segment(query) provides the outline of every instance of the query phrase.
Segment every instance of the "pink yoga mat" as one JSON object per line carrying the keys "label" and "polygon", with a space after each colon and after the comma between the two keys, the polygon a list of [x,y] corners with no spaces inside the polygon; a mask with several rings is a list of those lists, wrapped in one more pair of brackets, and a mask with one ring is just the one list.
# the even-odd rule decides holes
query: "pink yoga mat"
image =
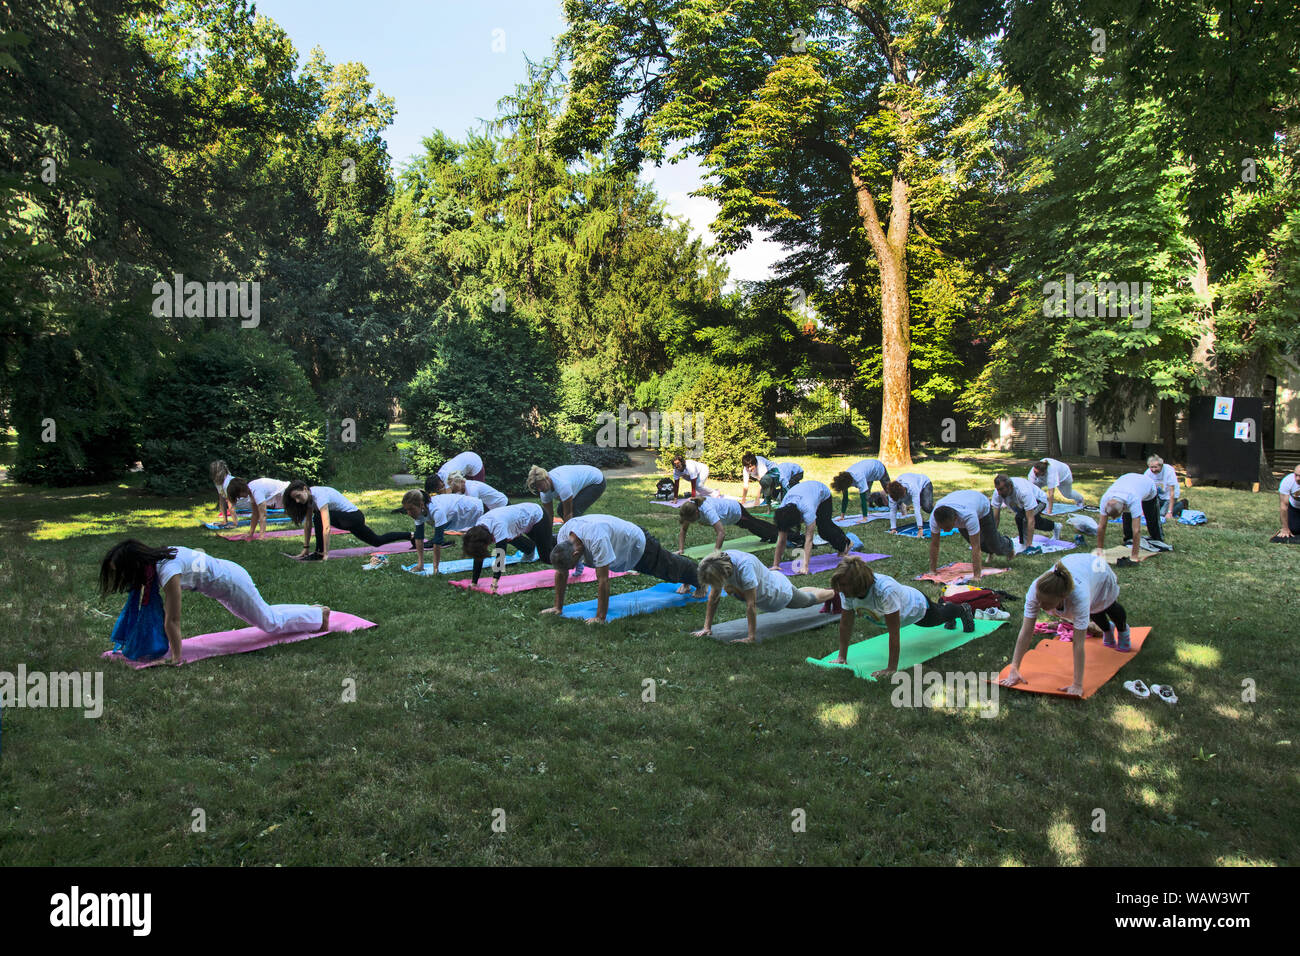
{"label": "pink yoga mat", "polygon": [[[336,549],[331,547],[326,559],[366,556],[377,552],[386,554],[403,553],[407,552],[414,554],[415,550],[408,541],[397,541],[378,547],[368,546]],[[285,556],[293,560],[302,560],[298,556],[285,553]]]}
{"label": "pink yoga mat", "polygon": [[[273,636],[255,627],[214,633],[193,637],[182,641],[182,662],[186,664],[211,657],[250,652],[275,645],[302,641],[328,633],[347,632],[375,627],[375,623],[347,613],[331,611],[329,631],[307,632]],[[138,670],[166,663],[166,658],[149,662],[133,662],[112,651],[105,651],[101,657],[119,660]]]}
{"label": "pink yoga mat", "polygon": [[[928,573],[919,575],[914,579],[931,581],[939,583],[963,583],[973,575],[973,566],[968,562],[959,562],[940,567],[935,574]],[[984,567],[983,576],[1005,573],[1006,568],[992,568]]]}
{"label": "pink yoga mat", "polygon": [[[280,538],[296,536],[300,538],[303,534],[302,529],[282,529],[267,532],[263,537],[268,539],[273,538]],[[221,534],[217,536],[225,540],[240,542],[254,540],[248,533],[241,534]],[[336,528],[331,528],[330,534],[347,534],[347,531]]]}
{"label": "pink yoga mat", "polygon": [[[538,589],[554,587],[554,570],[543,570],[532,572],[503,576],[500,580],[497,595],[509,594]],[[467,578],[449,582],[454,586],[484,593],[491,593],[492,580],[489,571],[481,577],[477,588],[471,588],[471,579]],[[593,583],[597,580],[594,569],[586,567],[580,577],[569,576],[569,584]],[[636,572],[611,572],[608,577],[615,578]]]}

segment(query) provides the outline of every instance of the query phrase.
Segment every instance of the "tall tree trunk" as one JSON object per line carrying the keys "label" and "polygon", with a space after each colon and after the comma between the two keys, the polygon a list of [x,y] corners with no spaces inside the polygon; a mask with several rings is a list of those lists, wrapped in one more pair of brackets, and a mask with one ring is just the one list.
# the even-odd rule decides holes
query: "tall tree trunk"
{"label": "tall tree trunk", "polygon": [[1162,441],[1162,457],[1171,464],[1174,462],[1176,453],[1176,416],[1177,408],[1171,400],[1160,400],[1160,433]]}
{"label": "tall tree trunk", "polygon": [[1046,420],[1047,456],[1059,460],[1063,458],[1061,446],[1060,432],[1058,418],[1058,402],[1054,399],[1045,402],[1046,414]]}

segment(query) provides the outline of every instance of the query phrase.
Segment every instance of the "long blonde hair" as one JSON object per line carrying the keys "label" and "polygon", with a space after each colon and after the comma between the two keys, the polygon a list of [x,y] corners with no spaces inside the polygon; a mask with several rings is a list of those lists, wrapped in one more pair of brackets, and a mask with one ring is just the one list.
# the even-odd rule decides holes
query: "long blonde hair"
{"label": "long blonde hair", "polygon": [[446,486],[449,492],[459,494],[465,494],[466,490],[466,478],[462,471],[456,471],[449,474],[446,481]]}
{"label": "long blonde hair", "polygon": [[229,467],[224,460],[215,460],[210,463],[210,477],[214,484],[219,486],[230,473]]}

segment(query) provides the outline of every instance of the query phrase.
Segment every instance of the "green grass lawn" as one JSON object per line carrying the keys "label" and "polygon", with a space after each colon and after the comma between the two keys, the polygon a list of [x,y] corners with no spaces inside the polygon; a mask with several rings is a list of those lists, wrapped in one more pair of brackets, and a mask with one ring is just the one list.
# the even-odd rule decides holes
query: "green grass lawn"
{"label": "green grass lawn", "polygon": [[[995,718],[973,712],[892,707],[891,688],[804,663],[835,648],[832,628],[752,646],[725,646],[687,633],[702,623],[702,606],[595,625],[538,616],[551,591],[492,599],[390,568],[362,573],[361,558],[303,565],[283,559],[293,540],[230,543],[196,527],[215,501],[145,497],[135,476],[123,484],[57,491],[0,484],[3,531],[0,583],[5,615],[0,671],[102,670],[107,700],[98,720],[72,710],[5,708],[0,779],[0,864],[640,864],[1225,865],[1294,863],[1297,780],[1295,707],[1300,671],[1290,645],[1300,632],[1299,550],[1265,543],[1277,526],[1277,495],[1196,487],[1188,495],[1211,524],[1168,531],[1176,552],[1118,572],[1132,623],[1155,628],[1144,651],[1092,699],[1082,702],[1005,691]],[[155,544],[200,547],[245,566],[271,602],[319,602],[378,621],[379,628],[172,668],[137,671],[99,659],[122,601],[96,595],[97,564],[110,543],[130,534]],[[410,528],[389,475],[401,467],[388,445],[357,453],[332,482],[361,506],[379,531]],[[1028,463],[983,452],[917,462],[941,494],[962,486],[988,490],[998,469],[1024,475]],[[653,479],[614,479],[597,509],[640,522],[668,544],[676,535],[676,513],[648,502]],[[937,671],[997,671],[1009,659],[1019,613],[1003,629],[928,663]],[[926,543],[887,535],[887,521],[856,529],[869,550],[893,555],[872,566],[905,581],[926,568]],[[185,635],[240,626],[217,603],[189,593],[184,604]],[[1134,700],[1120,684],[1132,677],[1176,686],[1179,705]],[[1051,558],[1023,558],[994,584],[1019,596]],[[1076,486],[1094,503],[1118,462],[1076,465]],[[801,458],[809,476],[825,481],[851,458]],[[940,560],[968,560],[960,540],[947,539]],[[726,598],[720,620],[741,616],[744,606]],[[570,601],[595,597],[594,584],[570,588]],[[614,580],[615,591],[655,582],[630,577]],[[656,702],[641,700],[645,680],[656,680]],[[207,832],[192,832],[193,811],[202,808]],[[505,833],[491,829],[495,808],[505,810]],[[806,832],[791,830],[794,810],[806,813]],[[1257,701],[1242,702],[1246,679],[1256,682]],[[348,679],[356,681],[356,703],[341,701]],[[1092,830],[1095,809],[1105,810],[1105,833]]]}

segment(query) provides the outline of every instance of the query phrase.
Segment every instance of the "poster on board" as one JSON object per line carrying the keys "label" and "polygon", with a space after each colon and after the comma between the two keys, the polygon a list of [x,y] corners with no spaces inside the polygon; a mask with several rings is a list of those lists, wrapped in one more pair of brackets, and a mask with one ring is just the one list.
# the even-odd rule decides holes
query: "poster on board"
{"label": "poster on board", "polygon": [[1214,419],[1228,421],[1232,419],[1232,415],[1234,400],[1232,397],[1224,397],[1220,396],[1215,398],[1213,415]]}

